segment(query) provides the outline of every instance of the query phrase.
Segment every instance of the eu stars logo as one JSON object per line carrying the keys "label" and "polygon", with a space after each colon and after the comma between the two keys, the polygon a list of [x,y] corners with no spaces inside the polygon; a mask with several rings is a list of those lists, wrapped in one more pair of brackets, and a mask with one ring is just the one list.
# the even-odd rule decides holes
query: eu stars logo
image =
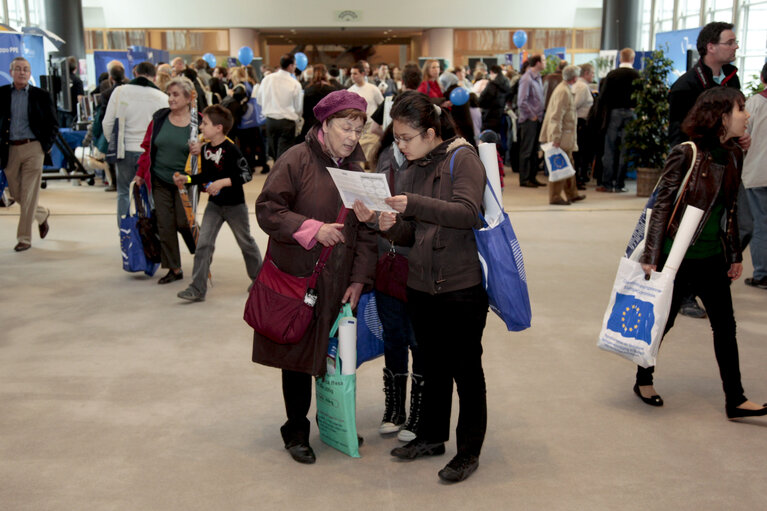
{"label": "eu stars logo", "polygon": [[628,338],[633,338],[645,342],[650,345],[652,337],[652,329],[655,321],[654,312],[654,307],[652,303],[640,300],[630,295],[616,293],[616,300],[610,315],[606,328]]}

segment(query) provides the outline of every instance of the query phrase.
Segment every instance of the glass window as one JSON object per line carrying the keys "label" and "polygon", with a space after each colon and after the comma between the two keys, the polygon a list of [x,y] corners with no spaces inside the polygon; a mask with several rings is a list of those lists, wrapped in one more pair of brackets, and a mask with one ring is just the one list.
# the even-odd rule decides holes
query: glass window
{"label": "glass window", "polygon": [[700,22],[701,0],[679,0],[679,14],[677,29],[695,28],[700,26]]}
{"label": "glass window", "polygon": [[705,24],[714,21],[732,22],[733,13],[733,0],[707,0],[707,6],[705,14]]}
{"label": "glass window", "polygon": [[8,23],[6,23],[19,31],[21,27],[26,26],[26,12],[24,0],[7,0],[8,12]]}
{"label": "glass window", "polygon": [[743,87],[753,80],[752,75],[758,75],[764,65],[767,45],[767,0],[753,1],[745,0],[739,8],[739,18],[736,28],[740,42],[736,64],[739,68],[739,74]]}

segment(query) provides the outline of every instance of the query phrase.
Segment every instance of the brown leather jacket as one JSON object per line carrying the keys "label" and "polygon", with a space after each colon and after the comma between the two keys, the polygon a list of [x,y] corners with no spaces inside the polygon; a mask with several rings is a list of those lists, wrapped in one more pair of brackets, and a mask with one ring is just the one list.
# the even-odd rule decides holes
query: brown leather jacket
{"label": "brown leather jacket", "polygon": [[726,258],[729,263],[741,262],[742,258],[737,219],[737,206],[736,201],[741,180],[743,150],[732,141],[731,146],[727,146],[729,162],[725,165],[715,163],[709,150],[697,144],[697,159],[686,189],[680,196],[678,208],[674,214],[674,199],[687,171],[692,163],[692,149],[689,145],[681,144],[673,148],[667,159],[659,186],[659,193],[651,215],[649,229],[640,263],[658,265],[662,252],[664,237],[675,238],[686,205],[692,205],[703,210],[704,214],[690,245],[695,243],[710,215],[712,208],[721,192],[723,195],[725,208],[726,228],[723,239]]}

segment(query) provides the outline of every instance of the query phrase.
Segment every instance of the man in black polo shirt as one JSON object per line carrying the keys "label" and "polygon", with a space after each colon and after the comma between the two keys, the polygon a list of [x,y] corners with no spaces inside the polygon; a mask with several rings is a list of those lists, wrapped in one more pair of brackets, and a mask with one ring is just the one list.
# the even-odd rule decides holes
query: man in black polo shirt
{"label": "man in black polo shirt", "polygon": [[0,87],[0,167],[4,167],[12,196],[19,204],[21,210],[17,232],[17,244],[14,249],[18,252],[31,248],[31,233],[33,220],[37,220],[41,239],[47,235],[49,228],[47,220],[50,212],[38,204],[44,158],[51,147],[58,129],[56,111],[47,92],[28,84],[32,72],[29,62],[20,56],[11,61],[10,73],[14,83]]}

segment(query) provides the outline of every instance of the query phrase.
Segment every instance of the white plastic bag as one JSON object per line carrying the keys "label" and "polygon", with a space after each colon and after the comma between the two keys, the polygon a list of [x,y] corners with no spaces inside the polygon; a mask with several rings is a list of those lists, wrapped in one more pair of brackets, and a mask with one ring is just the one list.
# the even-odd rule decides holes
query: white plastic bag
{"label": "white plastic bag", "polygon": [[548,172],[548,177],[550,182],[555,182],[563,180],[575,175],[576,173],[568,157],[566,152],[559,148],[554,147],[552,142],[541,144],[541,148],[544,152],[544,158]]}
{"label": "white plastic bag", "polygon": [[640,262],[625,257],[621,258],[608,306],[604,316],[597,346],[602,349],[613,352],[624,357],[645,368],[655,365],[658,351],[669,315],[675,277],[703,215],[703,210],[688,205],[682,217],[673,243],[662,272],[653,271],[649,280],[645,280],[645,273]]}
{"label": "white plastic bag", "polygon": [[673,277],[670,273],[653,272],[650,280],[645,280],[645,273],[640,263],[623,257],[620,262],[607,309],[605,313],[598,343],[599,348],[616,353],[643,367],[654,366],[660,344],[668,317],[673,293]]}

